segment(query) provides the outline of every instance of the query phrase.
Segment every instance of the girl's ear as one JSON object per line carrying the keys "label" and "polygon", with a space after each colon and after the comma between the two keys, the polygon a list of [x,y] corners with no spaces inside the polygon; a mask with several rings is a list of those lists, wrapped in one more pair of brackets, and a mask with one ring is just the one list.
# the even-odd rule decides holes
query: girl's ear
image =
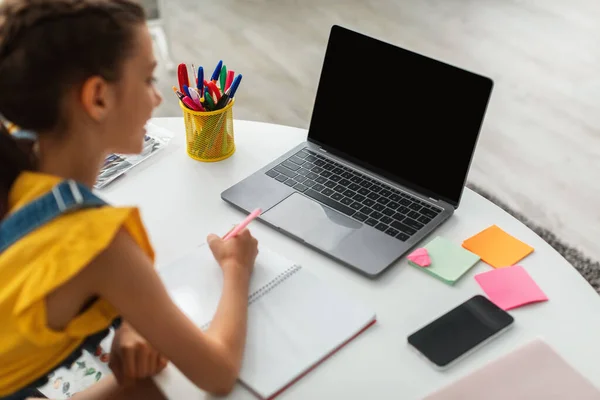
{"label": "girl's ear", "polygon": [[93,76],[86,80],[82,86],[80,94],[81,103],[84,109],[93,120],[99,122],[105,119],[114,102],[114,94],[112,89],[108,83],[100,76]]}

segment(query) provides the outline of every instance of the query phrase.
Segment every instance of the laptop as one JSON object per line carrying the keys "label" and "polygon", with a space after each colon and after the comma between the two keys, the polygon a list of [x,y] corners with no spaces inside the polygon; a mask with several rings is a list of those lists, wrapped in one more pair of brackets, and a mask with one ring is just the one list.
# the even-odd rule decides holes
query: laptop
{"label": "laptop", "polygon": [[450,217],[459,206],[463,190],[493,86],[491,79],[345,28],[335,25],[331,29],[309,127],[307,140],[223,192],[221,198],[247,214],[257,208],[264,210],[259,220],[304,244],[369,277],[377,277]]}
{"label": "laptop", "polygon": [[497,400],[563,400],[567,399],[580,400],[600,400],[600,391],[587,379],[541,338],[535,338],[530,342],[493,361],[473,372],[427,396],[422,400],[453,400],[474,399]]}

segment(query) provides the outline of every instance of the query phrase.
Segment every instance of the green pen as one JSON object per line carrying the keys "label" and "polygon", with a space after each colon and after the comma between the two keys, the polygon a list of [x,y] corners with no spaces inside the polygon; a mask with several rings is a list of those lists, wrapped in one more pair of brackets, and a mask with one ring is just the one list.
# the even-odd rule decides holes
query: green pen
{"label": "green pen", "polygon": [[204,95],[206,105],[207,105],[209,110],[214,112],[215,104],[211,94],[210,93],[208,87],[205,87],[205,97]]}
{"label": "green pen", "polygon": [[219,82],[220,80],[220,86],[222,94],[226,93],[225,92],[225,85],[227,77],[227,70],[225,64],[223,64],[222,69],[221,67]]}

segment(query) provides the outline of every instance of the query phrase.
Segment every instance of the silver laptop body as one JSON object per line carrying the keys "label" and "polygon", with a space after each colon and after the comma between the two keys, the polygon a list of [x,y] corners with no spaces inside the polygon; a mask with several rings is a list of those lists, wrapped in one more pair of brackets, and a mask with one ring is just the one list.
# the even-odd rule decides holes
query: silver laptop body
{"label": "silver laptop body", "polygon": [[[335,25],[331,31],[307,140],[223,192],[222,199],[247,214],[257,208],[264,210],[259,220],[286,235],[369,277],[376,277],[423,240],[452,215],[459,204],[492,87],[489,79],[394,46]],[[446,79],[437,72],[434,79],[423,78],[425,83],[413,89],[418,93],[430,93],[422,99],[417,96],[402,100],[402,93],[392,93],[384,101],[398,104],[387,104],[386,114],[375,116],[384,120],[366,123],[358,136],[354,135],[355,122],[340,126],[336,121],[355,118],[361,114],[368,116],[378,109],[375,97],[373,105],[363,104],[364,110],[352,110],[346,102],[344,107],[331,104],[332,92],[342,85],[352,85],[351,78],[332,83],[332,72],[338,74],[350,61],[357,48],[381,58],[387,67],[394,67],[395,57],[400,66],[409,64],[402,58],[413,57],[419,64],[414,68],[426,75],[428,66],[450,72]],[[437,107],[420,106],[441,98],[451,106],[465,94],[469,96],[454,113],[444,117],[444,102]],[[465,78],[465,87],[474,84],[471,95],[468,90],[445,90],[439,97],[434,94],[444,86],[445,79],[454,81]],[[394,110],[401,114],[406,105],[418,107],[406,115],[407,127],[394,128],[399,116],[393,114]],[[402,170],[417,177],[417,183],[404,176]],[[410,117],[421,109],[426,119]],[[453,129],[459,127],[470,130],[467,135]],[[434,192],[438,187],[444,192],[440,197]],[[339,48],[347,48],[346,60]],[[381,143],[372,143],[378,136],[382,138]],[[338,100],[343,104],[349,93]],[[435,121],[437,113],[445,120]],[[424,148],[416,149],[416,143],[422,143]],[[416,157],[415,151],[421,152],[422,157]],[[455,140],[446,135],[458,135]],[[448,130],[439,132],[438,126]],[[453,150],[450,145],[456,145],[458,150]],[[364,148],[364,158],[359,154]],[[412,76],[407,82],[416,81]],[[380,168],[384,164],[392,168]],[[357,140],[368,140],[361,144]]]}

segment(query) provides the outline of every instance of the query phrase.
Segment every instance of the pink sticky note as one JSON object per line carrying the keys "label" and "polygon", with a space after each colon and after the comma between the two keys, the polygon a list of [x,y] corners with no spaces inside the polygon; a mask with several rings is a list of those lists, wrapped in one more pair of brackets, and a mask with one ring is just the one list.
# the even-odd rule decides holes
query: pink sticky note
{"label": "pink sticky note", "polygon": [[532,303],[545,301],[549,300],[523,267],[516,265],[515,266],[496,269],[475,275],[475,278],[490,300],[504,310],[508,310]]}
{"label": "pink sticky note", "polygon": [[428,252],[425,248],[418,248],[409,255],[407,257],[409,260],[418,265],[422,267],[426,267],[432,264],[431,263],[431,262]]}

